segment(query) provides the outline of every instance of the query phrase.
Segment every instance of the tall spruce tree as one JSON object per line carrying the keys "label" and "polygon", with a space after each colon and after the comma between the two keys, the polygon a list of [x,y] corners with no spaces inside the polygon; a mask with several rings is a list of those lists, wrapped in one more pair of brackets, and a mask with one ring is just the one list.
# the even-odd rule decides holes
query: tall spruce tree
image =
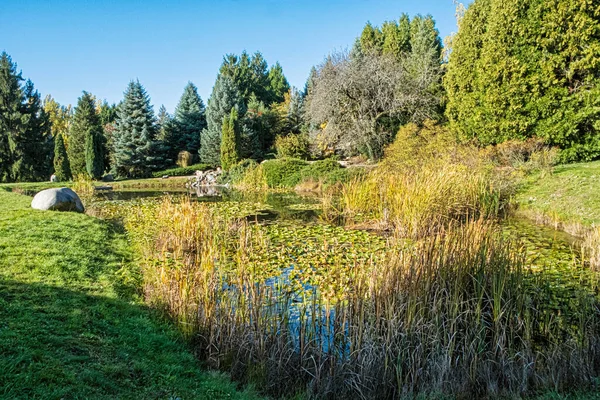
{"label": "tall spruce tree", "polygon": [[204,103],[199,95],[196,87],[193,83],[189,82],[186,86],[183,94],[176,108],[173,119],[166,126],[168,141],[167,145],[171,148],[176,160],[177,154],[181,151],[187,151],[193,154],[198,154],[200,147],[200,139],[201,133],[207,126]]}
{"label": "tall spruce tree", "polygon": [[483,144],[497,143],[507,140],[537,136],[545,139],[547,143],[561,147],[563,161],[600,159],[600,31],[599,27],[600,11],[597,2],[564,0],[475,0],[469,7],[461,21],[459,31],[453,39],[445,83],[448,94],[447,115],[453,129],[465,139],[476,139]]}
{"label": "tall spruce tree", "polygon": [[54,157],[54,172],[59,181],[62,182],[72,179],[69,161],[66,150],[62,133],[58,133],[55,138]]}
{"label": "tall spruce tree", "polygon": [[139,81],[131,81],[124,95],[124,99],[118,108],[116,124],[114,135],[114,171],[118,176],[131,178],[148,177],[154,171],[164,167],[165,163],[164,153],[165,151],[163,143],[157,139],[156,121],[149,97]]}
{"label": "tall spruce tree", "polygon": [[53,144],[48,116],[42,107],[40,96],[30,81],[22,85],[23,80],[21,72],[17,72],[17,66],[4,51],[0,56],[0,180],[5,182],[33,180],[43,180],[48,178],[52,168],[52,154]]}
{"label": "tall spruce tree", "polygon": [[213,165],[220,165],[220,158],[221,138],[223,118],[229,115],[233,107],[237,110],[239,119],[245,115],[246,107],[243,99],[233,82],[227,75],[220,74],[217,79],[207,106],[206,112],[207,126],[201,133],[200,158],[201,162]]}
{"label": "tall spruce tree", "polygon": [[[97,114],[94,96],[89,93],[84,91],[82,95],[78,100],[71,125],[69,137],[68,156],[73,176],[82,175],[88,175],[96,178],[101,175],[104,169],[104,156],[101,145],[104,132],[101,123],[100,116]],[[95,175],[90,174],[91,170]]]}
{"label": "tall spruce tree", "polygon": [[237,112],[235,107],[230,110],[230,115],[223,118],[222,130],[221,153],[221,167],[226,171],[228,170],[238,162],[240,158],[240,146],[239,129]]}

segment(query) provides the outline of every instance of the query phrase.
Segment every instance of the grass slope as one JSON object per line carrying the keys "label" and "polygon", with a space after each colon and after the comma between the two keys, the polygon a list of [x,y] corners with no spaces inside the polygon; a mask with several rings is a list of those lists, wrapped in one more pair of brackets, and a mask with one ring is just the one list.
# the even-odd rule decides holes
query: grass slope
{"label": "grass slope", "polygon": [[600,161],[565,165],[555,167],[552,175],[542,176],[535,174],[528,178],[519,194],[517,200],[523,209],[544,215],[555,223],[560,224],[581,224],[587,227],[600,225]]}
{"label": "grass slope", "polygon": [[236,392],[234,386],[223,376],[201,372],[196,361],[172,327],[156,318],[154,312],[143,306],[136,293],[136,277],[130,267],[131,256],[125,235],[104,222],[85,215],[37,211],[29,208],[31,198],[0,190],[0,355],[0,399],[240,399],[253,398],[253,394]]}

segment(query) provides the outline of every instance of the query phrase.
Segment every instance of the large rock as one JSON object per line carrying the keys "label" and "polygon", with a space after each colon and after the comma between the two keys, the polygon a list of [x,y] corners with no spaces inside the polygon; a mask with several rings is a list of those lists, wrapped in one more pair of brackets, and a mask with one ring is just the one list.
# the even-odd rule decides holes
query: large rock
{"label": "large rock", "polygon": [[73,211],[83,213],[85,210],[83,205],[78,195],[74,191],[69,188],[64,187],[62,188],[57,188],[44,190],[36,194],[31,204],[32,208],[40,210],[69,211]]}

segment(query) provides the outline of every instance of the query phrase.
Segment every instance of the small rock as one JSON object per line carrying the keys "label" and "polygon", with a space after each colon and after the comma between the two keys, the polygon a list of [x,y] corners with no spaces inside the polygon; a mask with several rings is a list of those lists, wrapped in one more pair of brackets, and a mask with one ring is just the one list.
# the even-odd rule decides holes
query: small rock
{"label": "small rock", "polygon": [[168,179],[169,177],[169,175],[164,175],[163,174],[162,179]]}
{"label": "small rock", "polygon": [[85,211],[84,207],[78,195],[74,191],[69,188],[64,187],[62,188],[48,189],[37,193],[33,199],[31,206],[32,208],[40,210],[67,211],[73,211],[81,213]]}
{"label": "small rock", "polygon": [[103,175],[102,180],[104,182],[113,182],[114,180],[114,176],[112,174],[108,174],[104,176]]}
{"label": "small rock", "polygon": [[58,182],[58,177],[54,174],[52,174],[50,178],[50,182]]}

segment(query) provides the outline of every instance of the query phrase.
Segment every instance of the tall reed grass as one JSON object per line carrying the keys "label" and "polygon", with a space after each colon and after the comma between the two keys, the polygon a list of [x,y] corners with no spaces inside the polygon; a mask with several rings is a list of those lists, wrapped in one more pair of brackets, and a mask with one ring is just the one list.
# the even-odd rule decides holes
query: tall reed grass
{"label": "tall reed grass", "polygon": [[[251,382],[266,393],[276,397],[305,393],[314,398],[341,399],[353,398],[380,399],[439,395],[482,398],[533,394],[548,390],[582,389],[593,386],[600,374],[598,302],[594,296],[579,292],[574,296],[580,314],[567,316],[543,303],[550,288],[525,269],[523,249],[505,240],[493,223],[480,220],[443,224],[425,239],[400,247],[391,246],[382,256],[344,267],[331,260],[318,265],[291,265],[271,243],[263,226],[221,214],[209,205],[167,199],[161,203],[141,206],[128,217],[127,227],[143,255],[146,295],[149,302],[168,312],[195,347],[200,358],[210,366],[230,372],[241,383]],[[315,285],[298,284],[297,279],[290,279],[290,269],[298,276],[315,273],[315,268],[320,268],[324,278]]]}
{"label": "tall reed grass", "polygon": [[[376,169],[363,178],[354,180],[343,187],[339,208],[343,209],[343,217],[347,223],[365,225],[380,229],[394,230],[400,236],[415,237],[427,236],[456,221],[476,218],[494,218],[502,216],[509,208],[509,200],[514,190],[512,181],[496,168],[487,156],[475,147],[458,143],[448,131],[432,122],[428,122],[423,128],[410,124],[399,131],[396,141],[386,151],[384,159]],[[330,210],[325,209],[324,213],[329,214]]]}

